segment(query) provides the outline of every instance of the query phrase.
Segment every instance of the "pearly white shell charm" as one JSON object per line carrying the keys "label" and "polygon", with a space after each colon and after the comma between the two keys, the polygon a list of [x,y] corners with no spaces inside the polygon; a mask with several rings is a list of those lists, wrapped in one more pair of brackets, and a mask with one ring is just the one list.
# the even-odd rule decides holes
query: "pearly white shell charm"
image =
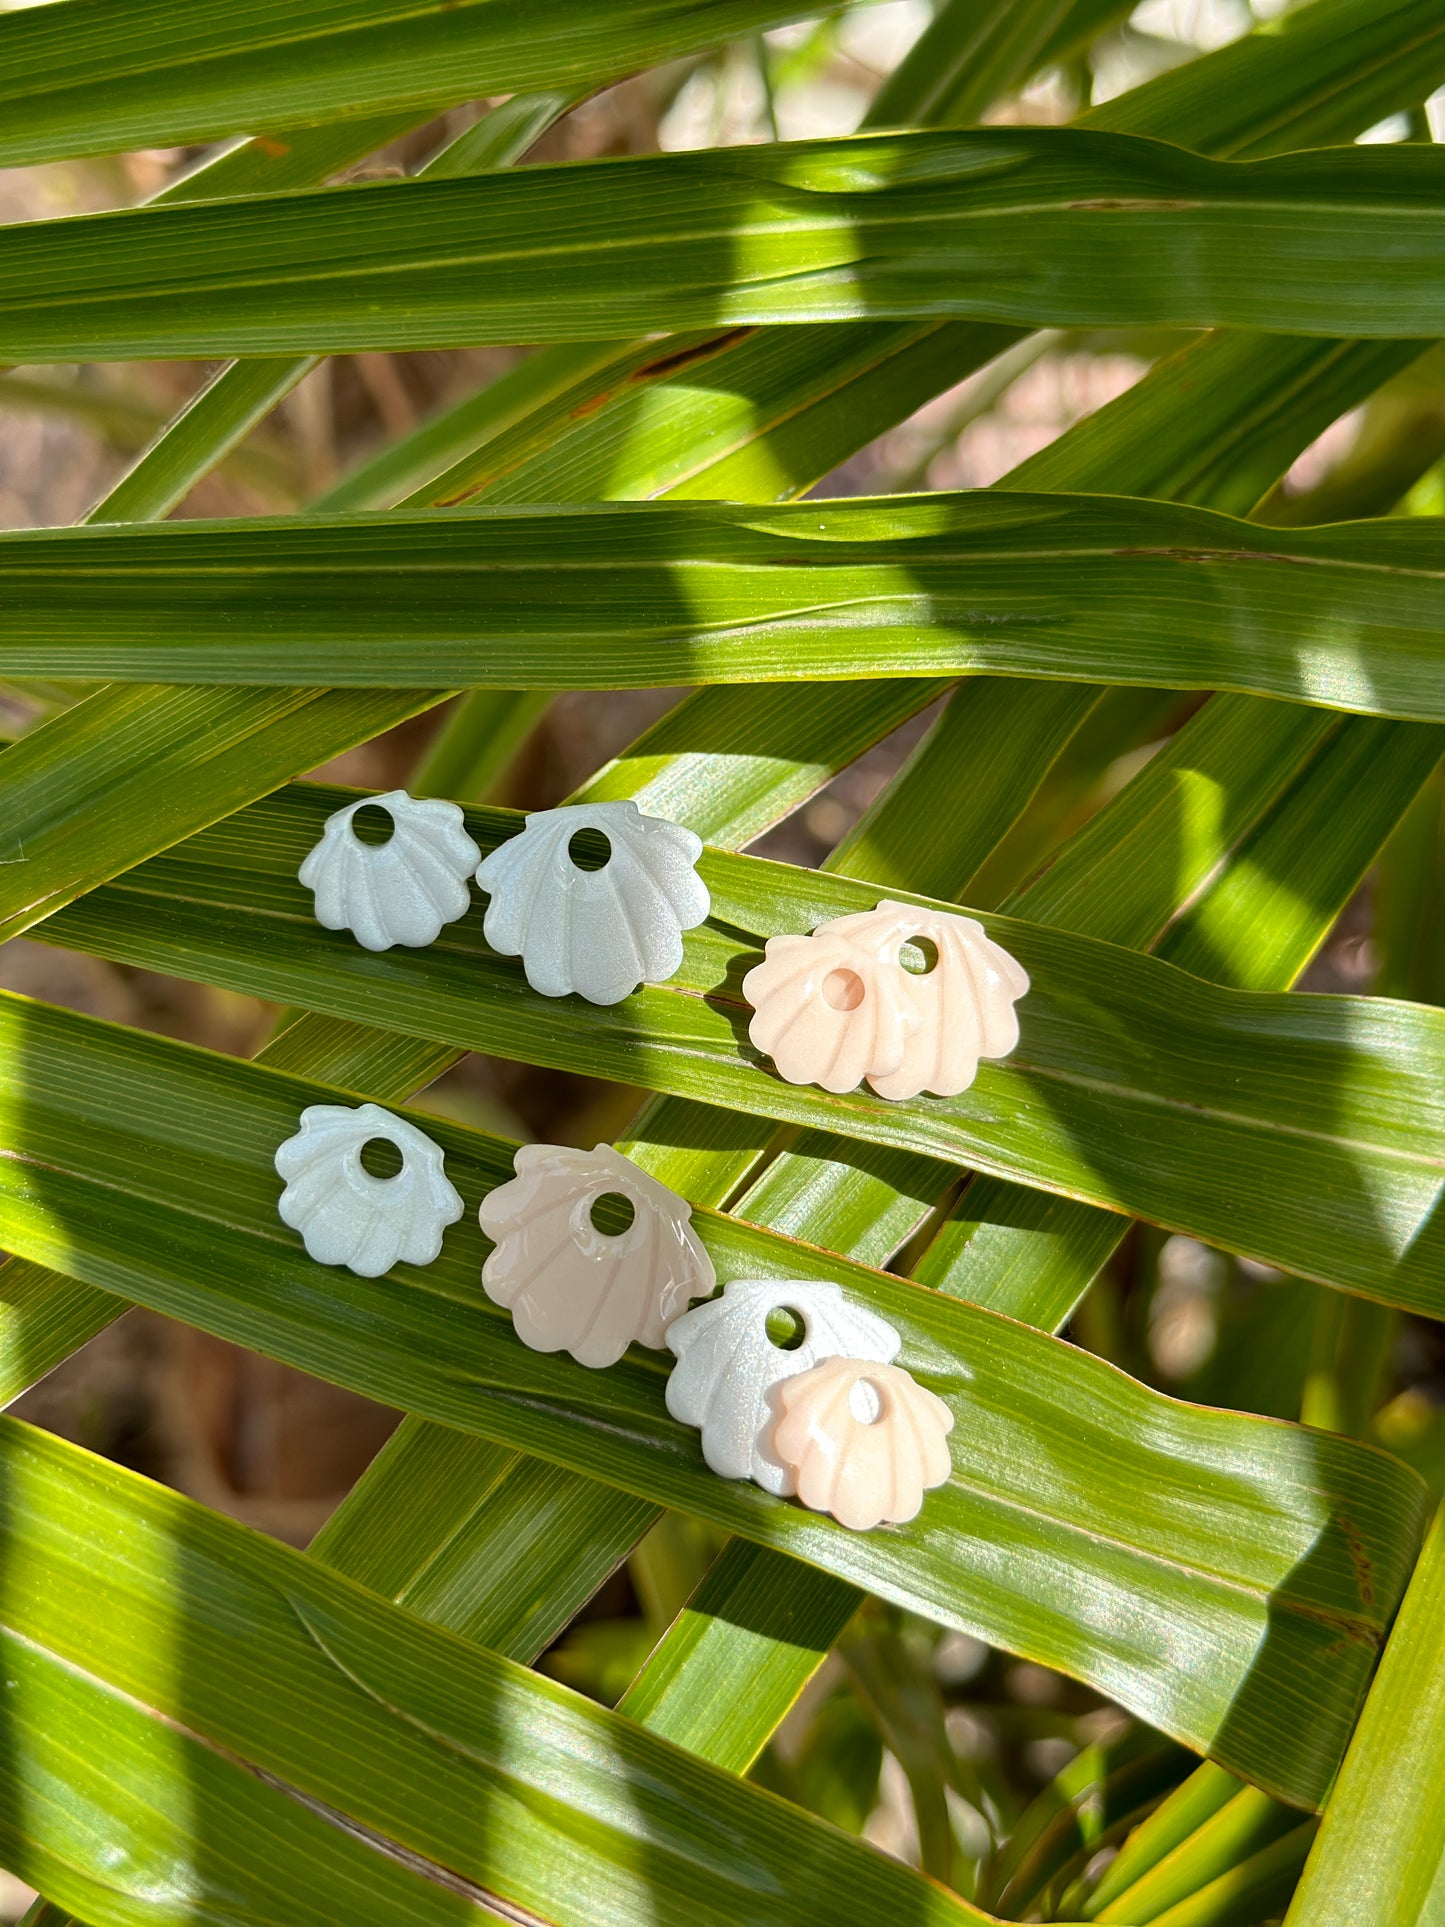
{"label": "pearly white shell charm", "polygon": [[[584,1366],[598,1368],[616,1364],[632,1341],[660,1350],[666,1326],[691,1300],[711,1294],[717,1282],[711,1260],[692,1228],[690,1206],[611,1147],[599,1144],[592,1152],[532,1144],[515,1153],[516,1177],[488,1194],[478,1211],[482,1229],[496,1246],[484,1265],[481,1282],[492,1301],[511,1309],[518,1337],[532,1349],[545,1352],[565,1350]],[[616,1236],[596,1228],[591,1211],[599,1197],[619,1193],[633,1205],[633,1222]]]}
{"label": "pearly white shell charm", "polygon": [[946,1439],[954,1423],[950,1407],[897,1366],[835,1356],[774,1388],[770,1399],[778,1414],[771,1436],[772,1450],[793,1476],[798,1497],[810,1509],[829,1513],[854,1531],[910,1520],[921,1510],[925,1491],[945,1483],[952,1467]]}
{"label": "pearly white shell charm", "polygon": [[[883,1319],[846,1298],[839,1285],[824,1281],[734,1280],[720,1297],[685,1313],[668,1327],[666,1341],[678,1360],[666,1384],[668,1411],[682,1422],[700,1428],[703,1457],[713,1471],[729,1479],[749,1478],[774,1495],[785,1496],[793,1490],[792,1473],[772,1452],[767,1437],[774,1419],[766,1395],[779,1381],[811,1369],[820,1360],[840,1352],[884,1362],[895,1358],[901,1343],[898,1333]],[[790,1351],[775,1344],[766,1331],[769,1314],[777,1310],[793,1311],[803,1321],[803,1341]]]}
{"label": "pearly white shell charm", "polygon": [[794,1084],[815,1083],[836,1094],[850,1091],[872,1070],[896,1072],[903,1063],[909,1037],[921,1021],[902,980],[906,973],[826,925],[810,936],[786,935],[768,939],[764,961],[746,974],[740,988],[755,1010],[748,1029],[751,1043],[771,1057],[780,1076]]}
{"label": "pearly white shell charm", "polygon": [[[907,1036],[901,1061],[892,1068],[878,1061],[867,1068],[868,1082],[879,1095],[890,1100],[910,1099],[926,1091],[942,1096],[957,1095],[972,1086],[980,1058],[1007,1057],[1019,1040],[1019,1025],[1014,1003],[1028,991],[1030,981],[1022,966],[972,919],[885,900],[872,912],[842,918],[825,925],[814,935],[835,934],[869,951],[884,969],[895,969],[918,1020]],[[932,943],[938,955],[933,969],[920,975],[906,971],[900,963],[902,947],[921,938]]]}
{"label": "pearly white shell charm", "polygon": [[[320,840],[307,855],[299,871],[300,882],[314,892],[316,919],[328,930],[348,929],[367,950],[383,951],[397,944],[416,948],[434,942],[444,925],[463,916],[470,904],[469,880],[481,851],[464,829],[464,812],[454,803],[436,799],[416,800],[399,790],[373,798],[363,798],[328,817]],[[363,843],[351,825],[356,811],[373,802],[392,818],[393,834],[383,845]]]}
{"label": "pearly white shell charm", "polygon": [[[363,1277],[379,1277],[399,1262],[426,1266],[439,1256],[445,1228],[463,1216],[463,1200],[445,1176],[442,1150],[419,1129],[370,1102],[359,1106],[313,1105],[302,1112],[301,1130],[275,1151],[275,1170],[287,1182],[277,1207],[282,1221],[301,1234],[309,1255],[319,1263],[343,1265]],[[391,1178],[375,1178],[363,1166],[360,1155],[367,1141],[381,1137],[402,1153],[403,1168]]]}
{"label": "pearly white shell charm", "polygon": [[[554,997],[576,992],[597,1005],[616,1004],[644,983],[662,983],[679,969],[683,956],[682,932],[704,922],[710,907],[709,895],[694,866],[704,846],[692,831],[663,819],[643,815],[631,800],[601,804],[568,806],[529,815],[523,832],[495,849],[477,868],[477,881],[491,896],[484,921],[485,940],[500,954],[521,957],[528,984],[540,994]],[[569,843],[580,829],[601,832],[611,851],[601,868],[582,869],[569,852]]]}

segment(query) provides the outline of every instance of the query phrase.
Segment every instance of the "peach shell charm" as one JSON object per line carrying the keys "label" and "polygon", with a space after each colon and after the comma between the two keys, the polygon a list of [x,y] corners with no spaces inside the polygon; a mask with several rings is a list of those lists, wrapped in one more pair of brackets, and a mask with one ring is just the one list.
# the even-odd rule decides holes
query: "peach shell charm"
{"label": "peach shell charm", "polygon": [[919,1514],[925,1492],[946,1482],[952,1465],[946,1440],[954,1421],[947,1404],[896,1366],[833,1356],[804,1373],[777,1383],[768,1396],[778,1416],[771,1435],[771,1451],[791,1472],[799,1499],[813,1511],[828,1512],[850,1530],[867,1530],[882,1523],[904,1523]]}
{"label": "peach shell charm", "polygon": [[814,1083],[836,1094],[853,1090],[865,1075],[898,1073],[904,1060],[907,1038],[921,1023],[902,981],[905,973],[825,924],[810,936],[782,935],[767,940],[764,961],[748,972],[741,983],[744,997],[755,1007],[748,1034],[754,1046],[772,1058],[780,1077],[793,1084]]}
{"label": "peach shell charm", "polygon": [[[734,1279],[721,1296],[684,1314],[669,1326],[665,1339],[678,1361],[666,1383],[665,1400],[671,1416],[700,1430],[703,1459],[721,1478],[749,1479],[777,1497],[793,1491],[791,1473],[770,1450],[772,1419],[767,1393],[780,1380],[807,1371],[820,1360],[842,1352],[884,1361],[895,1357],[901,1344],[898,1332],[875,1312],[853,1301],[832,1281]],[[776,1343],[767,1329],[771,1313],[790,1312],[802,1324],[798,1342],[789,1349]]]}
{"label": "peach shell charm", "polygon": [[[908,1034],[900,1064],[892,1071],[880,1063],[869,1067],[868,1082],[879,1095],[891,1100],[911,1099],[925,1091],[941,1096],[958,1095],[972,1086],[980,1058],[999,1059],[1011,1053],[1020,1038],[1016,1003],[1031,987],[1027,972],[973,919],[885,900],[872,912],[836,920],[822,927],[866,948],[901,977],[906,997],[919,1022]],[[902,968],[902,948],[921,939],[933,944],[938,957],[934,969],[919,975]]]}
{"label": "peach shell charm", "polygon": [[[941,1096],[957,1095],[972,1085],[980,1057],[1005,1057],[1020,1035],[1014,1004],[1029,988],[1027,972],[972,919],[885,900],[874,910],[824,922],[811,935],[770,938],[764,961],[743,978],[743,994],[755,1007],[748,1034],[756,1047],[771,1056],[779,1075],[790,1083],[815,1083],[836,1094],[854,1089],[863,1077],[883,1098],[902,1101],[928,1091]],[[932,944],[937,956],[933,969],[919,975],[903,968],[903,947],[917,939]]]}
{"label": "peach shell charm", "polygon": [[[515,1153],[516,1177],[489,1193],[478,1210],[481,1227],[495,1245],[482,1270],[483,1289],[493,1301],[511,1310],[517,1334],[530,1349],[546,1352],[566,1351],[584,1367],[601,1368],[617,1363],[632,1342],[661,1350],[667,1325],[695,1298],[708,1296],[717,1284],[712,1262],[692,1226],[690,1206],[610,1146],[601,1144],[592,1151],[528,1144]],[[633,1207],[632,1223],[614,1235],[597,1227],[591,1212],[599,1198],[618,1194]]]}

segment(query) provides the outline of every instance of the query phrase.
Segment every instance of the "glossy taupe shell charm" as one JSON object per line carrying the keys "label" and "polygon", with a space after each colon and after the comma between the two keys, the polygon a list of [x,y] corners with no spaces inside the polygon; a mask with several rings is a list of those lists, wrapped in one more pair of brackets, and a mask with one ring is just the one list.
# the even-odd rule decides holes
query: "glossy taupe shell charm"
{"label": "glossy taupe shell charm", "polygon": [[[957,1095],[972,1086],[980,1058],[1005,1058],[1019,1042],[1019,1024],[1015,1004],[1029,989],[1028,973],[972,919],[885,900],[873,912],[837,919],[822,928],[868,950],[885,969],[895,970],[918,1021],[907,1033],[901,1061],[892,1071],[880,1063],[869,1068],[867,1081],[879,1095],[892,1100],[908,1099],[927,1091],[940,1096]],[[912,973],[899,962],[904,946],[923,938],[938,952],[935,967],[926,973]]]}
{"label": "glossy taupe shell charm", "polygon": [[[480,1226],[496,1247],[484,1264],[482,1283],[490,1299],[510,1309],[519,1338],[534,1351],[567,1350],[580,1364],[597,1369],[616,1363],[633,1341],[659,1350],[667,1324],[694,1299],[710,1294],[717,1282],[711,1260],[692,1227],[689,1205],[608,1145],[588,1151],[532,1144],[515,1153],[516,1178],[489,1193],[479,1209]],[[591,1207],[607,1194],[620,1194],[634,1207],[631,1225],[614,1235],[595,1226]]]}
{"label": "glossy taupe shell charm", "polygon": [[[470,879],[481,853],[465,829],[463,812],[456,804],[436,799],[417,800],[398,790],[373,798],[362,798],[327,818],[321,839],[308,854],[299,871],[300,882],[314,892],[316,918],[325,929],[349,929],[362,947],[381,952],[397,944],[416,948],[434,942],[445,924],[464,916],[470,904]],[[392,818],[392,836],[382,845],[362,843],[351,824],[357,810],[374,803]]]}
{"label": "glossy taupe shell charm", "polygon": [[[345,1266],[362,1277],[379,1277],[399,1262],[426,1266],[440,1254],[445,1228],[463,1215],[463,1200],[445,1176],[442,1150],[419,1129],[370,1102],[358,1106],[312,1105],[301,1113],[301,1130],[278,1148],[273,1163],[286,1184],[277,1208],[284,1223],[300,1232],[309,1255],[319,1263]],[[361,1152],[368,1140],[387,1139],[402,1154],[402,1169],[390,1178],[373,1177],[362,1165]]]}
{"label": "glossy taupe shell charm", "polygon": [[829,1513],[850,1529],[866,1530],[883,1523],[903,1523],[919,1514],[926,1490],[945,1483],[952,1467],[946,1438],[954,1423],[950,1408],[898,1366],[835,1356],[773,1387],[771,1403],[778,1416],[771,1432],[771,1451],[790,1471],[798,1498],[810,1509]]}
{"label": "glossy taupe shell charm", "polygon": [[[476,881],[491,895],[484,922],[485,940],[500,954],[521,957],[528,984],[540,994],[554,997],[576,992],[597,1005],[616,1004],[644,983],[661,983],[677,972],[683,957],[682,933],[706,919],[710,897],[694,866],[704,847],[694,832],[660,818],[644,816],[633,802],[567,806],[530,815],[521,834],[501,845],[480,864]],[[608,859],[597,869],[583,869],[568,851],[572,839],[581,830],[599,831],[609,845]]]}
{"label": "glossy taupe shell charm", "polygon": [[[771,1056],[780,1076],[791,1083],[816,1083],[836,1093],[852,1090],[864,1077],[880,1096],[897,1101],[922,1094],[955,1095],[971,1086],[980,1058],[1007,1056],[1020,1034],[1014,1004],[1030,987],[1025,970],[971,918],[885,901],[873,911],[831,920],[809,935],[769,939],[764,962],[744,976],[742,991],[755,1008],[748,1035],[756,1047]],[[920,939],[934,946],[937,958],[929,972],[914,975],[901,962],[904,946]]]}
{"label": "glossy taupe shell charm", "polygon": [[[713,1472],[730,1479],[749,1478],[778,1497],[793,1491],[792,1473],[772,1452],[768,1438],[774,1418],[766,1394],[781,1380],[809,1370],[822,1359],[841,1352],[882,1362],[895,1358],[901,1342],[897,1331],[879,1316],[848,1299],[838,1285],[824,1281],[774,1280],[731,1281],[722,1296],[686,1313],[667,1327],[666,1342],[679,1360],[666,1383],[666,1404],[673,1417],[700,1429],[703,1457]],[[790,1311],[803,1322],[802,1341],[791,1350],[778,1346],[767,1332],[768,1316],[775,1311]]]}

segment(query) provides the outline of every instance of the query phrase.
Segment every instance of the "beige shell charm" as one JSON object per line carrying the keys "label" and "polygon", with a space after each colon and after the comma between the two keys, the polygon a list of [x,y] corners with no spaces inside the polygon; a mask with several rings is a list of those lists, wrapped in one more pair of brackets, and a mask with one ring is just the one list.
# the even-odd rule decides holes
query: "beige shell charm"
{"label": "beige shell charm", "polygon": [[[1014,1004],[1030,987],[1026,972],[974,919],[885,900],[874,910],[824,922],[811,935],[770,938],[764,961],[744,977],[742,991],[754,1007],[749,1039],[772,1058],[780,1076],[792,1083],[815,1083],[836,1094],[851,1090],[864,1078],[884,1099],[908,1099],[925,1092],[953,1096],[970,1087],[980,1058],[1006,1056],[1020,1034]],[[901,963],[904,947],[919,941],[936,953],[931,970],[915,975]]]}
{"label": "beige shell charm", "polygon": [[[889,1100],[907,1100],[927,1091],[940,1096],[958,1095],[972,1085],[980,1058],[1005,1058],[1018,1043],[1019,1025],[1014,1003],[1028,991],[1030,981],[1022,966],[973,919],[885,900],[872,912],[839,919],[822,927],[868,949],[883,966],[896,968],[919,1024],[908,1033],[901,1062],[891,1070],[879,1063],[868,1067],[868,1082],[879,1095]],[[926,973],[911,973],[900,964],[903,947],[922,939],[937,952],[934,967]]]}
{"label": "beige shell charm", "polygon": [[768,1395],[778,1416],[771,1437],[771,1451],[793,1474],[799,1499],[812,1510],[831,1513],[841,1524],[855,1530],[908,1521],[920,1512],[925,1491],[946,1482],[951,1464],[946,1440],[954,1419],[947,1405],[899,1366],[835,1357],[776,1384]]}
{"label": "beige shell charm", "polygon": [[[666,1327],[693,1299],[709,1296],[717,1283],[711,1260],[692,1227],[690,1206],[607,1144],[590,1151],[529,1144],[515,1153],[516,1177],[489,1193],[478,1210],[482,1229],[496,1246],[483,1265],[482,1284],[490,1299],[512,1311],[516,1333],[529,1348],[545,1352],[564,1350],[586,1367],[599,1368],[617,1363],[632,1342],[661,1350]],[[616,1232],[598,1227],[592,1209],[602,1198],[623,1198],[632,1209],[631,1223]]]}
{"label": "beige shell charm", "polygon": [[902,981],[904,973],[825,925],[811,936],[785,935],[768,939],[764,961],[745,975],[741,991],[755,1009],[748,1033],[753,1044],[772,1058],[780,1076],[794,1084],[815,1083],[834,1094],[853,1090],[865,1075],[897,1073],[904,1060],[907,1037],[921,1022]]}

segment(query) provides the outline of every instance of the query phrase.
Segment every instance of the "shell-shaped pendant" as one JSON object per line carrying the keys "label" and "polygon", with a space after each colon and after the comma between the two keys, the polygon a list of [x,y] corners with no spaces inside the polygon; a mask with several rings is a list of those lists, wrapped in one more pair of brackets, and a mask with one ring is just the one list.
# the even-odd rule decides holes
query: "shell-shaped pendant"
{"label": "shell-shaped pendant", "polygon": [[812,1510],[829,1513],[854,1531],[913,1519],[921,1508],[925,1491],[947,1481],[951,1462],[946,1440],[954,1421],[948,1405],[898,1366],[845,1357],[833,1357],[775,1387],[770,1399],[778,1415],[771,1431],[771,1450],[791,1473],[799,1500]]}
{"label": "shell-shaped pendant", "polygon": [[[770,1448],[773,1414],[766,1395],[781,1380],[808,1371],[822,1359],[840,1353],[886,1362],[895,1357],[902,1341],[887,1321],[848,1299],[838,1285],[827,1281],[732,1280],[722,1296],[683,1314],[668,1327],[665,1339],[678,1361],[667,1381],[665,1397],[669,1412],[682,1422],[700,1428],[703,1457],[713,1472],[730,1479],[750,1478],[772,1494],[784,1496],[793,1490],[792,1473]],[[801,1340],[789,1350],[769,1336],[768,1319],[775,1312],[789,1312],[802,1326]]]}
{"label": "shell-shaped pendant", "polygon": [[[477,868],[477,882],[491,895],[484,922],[486,941],[500,954],[521,957],[528,984],[541,995],[556,997],[576,992],[597,1005],[616,1004],[644,983],[662,983],[678,970],[683,956],[682,933],[707,918],[710,896],[694,867],[704,847],[694,832],[663,819],[643,815],[631,800],[593,805],[566,806],[529,815],[522,833],[496,848]],[[583,868],[570,848],[580,831],[600,832],[608,851],[600,867]]]}
{"label": "shell-shaped pendant", "polygon": [[[440,1254],[445,1228],[463,1216],[464,1202],[444,1174],[443,1152],[424,1132],[371,1102],[355,1107],[315,1104],[302,1112],[300,1131],[275,1151],[275,1169],[287,1183],[277,1206],[282,1222],[300,1232],[309,1255],[319,1263],[345,1266],[362,1277],[379,1277],[399,1262],[424,1266]],[[388,1141],[402,1156],[401,1170],[387,1179],[375,1177],[362,1165],[362,1147],[375,1138]]]}
{"label": "shell-shaped pendant", "polygon": [[748,1034],[755,1047],[771,1057],[781,1078],[793,1084],[814,1083],[835,1094],[850,1091],[870,1072],[897,1072],[904,1060],[908,1039],[921,1023],[899,968],[826,924],[810,936],[784,935],[768,939],[764,961],[748,972],[741,983],[744,997],[755,1007]]}
{"label": "shell-shaped pendant", "polygon": [[[607,1144],[589,1151],[531,1144],[515,1153],[516,1177],[488,1194],[479,1209],[480,1226],[496,1246],[483,1267],[482,1283],[490,1299],[511,1310],[517,1334],[530,1349],[546,1352],[565,1350],[582,1365],[597,1369],[615,1364],[633,1341],[660,1350],[666,1326],[695,1298],[707,1296],[717,1284],[711,1260],[692,1227],[689,1205]],[[632,1223],[615,1233],[598,1227],[592,1212],[599,1199],[616,1194],[632,1206]]]}
{"label": "shell-shaped pendant", "polygon": [[[400,789],[374,798],[363,798],[328,817],[321,839],[306,856],[299,872],[300,882],[314,892],[316,918],[325,929],[349,929],[363,947],[379,952],[396,945],[419,947],[434,942],[444,925],[464,915],[470,903],[469,881],[481,854],[465,829],[463,811],[454,803],[436,799],[417,800]],[[374,804],[391,816],[392,836],[376,846],[361,841],[351,823],[357,811]]]}
{"label": "shell-shaped pendant", "polygon": [[[868,1066],[867,1081],[880,1096],[892,1100],[907,1100],[927,1091],[940,1096],[957,1095],[972,1086],[980,1059],[1007,1057],[1019,1040],[1019,1025],[1014,1003],[1028,991],[1030,979],[1022,966],[973,919],[885,900],[872,912],[841,918],[821,928],[869,951],[884,971],[895,971],[918,1022],[908,1033],[900,1062],[891,1068],[880,1061]],[[932,945],[937,958],[929,972],[915,974],[904,969],[900,960],[904,946],[921,939]]]}

